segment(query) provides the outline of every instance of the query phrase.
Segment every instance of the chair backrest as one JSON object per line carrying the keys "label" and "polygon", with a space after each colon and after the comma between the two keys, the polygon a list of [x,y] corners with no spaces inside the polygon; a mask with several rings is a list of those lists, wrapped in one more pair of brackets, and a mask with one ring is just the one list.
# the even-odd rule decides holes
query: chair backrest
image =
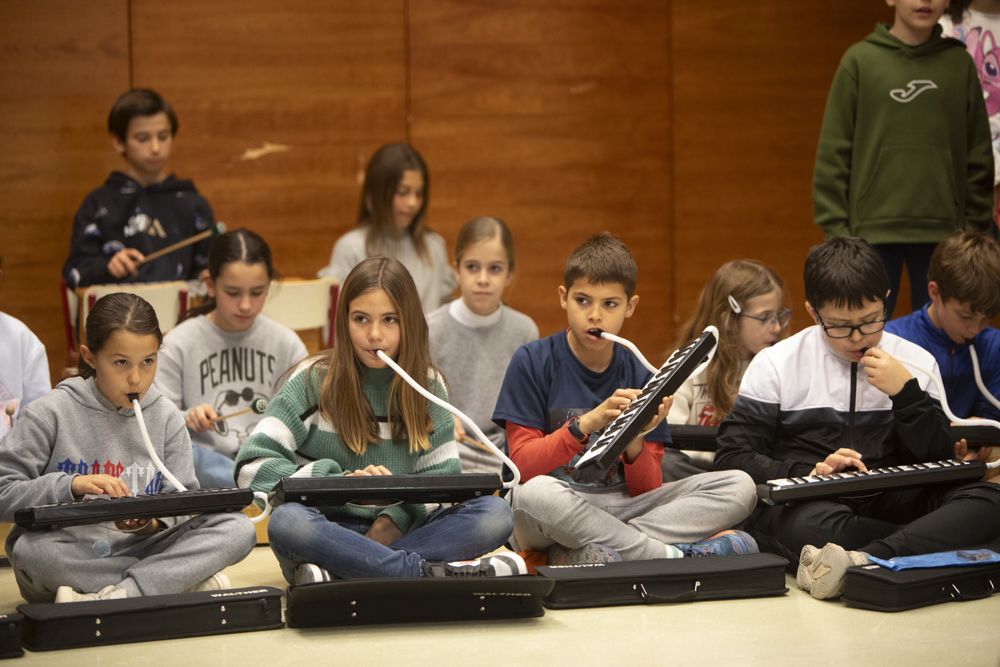
{"label": "chair backrest", "polygon": [[275,281],[270,286],[268,298],[262,313],[296,331],[315,329],[323,329],[323,344],[328,347],[332,344],[332,335],[339,285],[335,279],[327,277],[315,279],[290,279]]}
{"label": "chair backrest", "polygon": [[81,301],[80,342],[85,342],[85,323],[91,309],[99,298],[109,293],[122,292],[136,294],[150,303],[156,313],[160,328],[164,334],[175,326],[187,310],[188,283],[184,281],[93,285],[87,288]]}

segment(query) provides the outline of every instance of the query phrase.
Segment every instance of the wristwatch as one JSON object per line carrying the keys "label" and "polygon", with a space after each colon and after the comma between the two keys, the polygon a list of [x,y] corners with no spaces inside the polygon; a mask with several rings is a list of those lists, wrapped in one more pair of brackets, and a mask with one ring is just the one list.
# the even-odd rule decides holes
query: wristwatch
{"label": "wristwatch", "polygon": [[567,428],[572,437],[580,444],[586,444],[589,440],[589,434],[584,434],[579,427],[579,416],[572,416],[566,423]]}

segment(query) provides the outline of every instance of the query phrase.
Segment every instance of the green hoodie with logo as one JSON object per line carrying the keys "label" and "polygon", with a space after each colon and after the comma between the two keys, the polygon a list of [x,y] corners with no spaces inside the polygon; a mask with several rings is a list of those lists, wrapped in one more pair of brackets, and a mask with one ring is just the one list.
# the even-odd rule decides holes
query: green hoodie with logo
{"label": "green hoodie with logo", "polygon": [[887,25],[880,24],[865,40],[849,48],[842,59],[831,86],[818,145],[813,184],[815,222],[822,227],[826,238],[849,235],[859,236],[872,243],[935,243],[967,224],[986,231],[992,224],[993,164],[990,131],[983,95],[974,64],[961,41],[941,37],[941,27],[937,26],[928,42],[910,47],[891,35]]}

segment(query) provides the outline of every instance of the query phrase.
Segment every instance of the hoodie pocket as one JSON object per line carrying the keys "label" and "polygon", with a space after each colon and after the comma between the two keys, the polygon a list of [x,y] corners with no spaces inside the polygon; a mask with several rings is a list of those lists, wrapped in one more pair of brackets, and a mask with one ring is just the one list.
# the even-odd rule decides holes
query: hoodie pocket
{"label": "hoodie pocket", "polygon": [[928,146],[892,146],[881,148],[872,174],[863,187],[858,201],[857,220],[901,219],[947,220],[953,221],[958,219],[959,201],[950,150]]}

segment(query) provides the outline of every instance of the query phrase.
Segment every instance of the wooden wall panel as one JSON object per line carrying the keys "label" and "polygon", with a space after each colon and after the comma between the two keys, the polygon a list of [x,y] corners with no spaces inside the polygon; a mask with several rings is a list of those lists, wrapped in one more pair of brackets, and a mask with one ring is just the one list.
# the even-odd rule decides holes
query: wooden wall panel
{"label": "wooden wall panel", "polygon": [[95,0],[82,3],[71,0],[41,0],[31,3],[0,1],[0,81],[4,82],[0,103],[0,143],[3,147],[3,159],[0,163],[1,238],[0,253],[4,258],[5,276],[0,289],[0,309],[24,321],[45,343],[54,380],[59,378],[66,359],[59,291],[61,269],[68,252],[72,217],[88,191],[97,187],[119,162],[106,133],[106,116],[112,101],[128,86],[127,15],[125,0]]}
{"label": "wooden wall panel", "polygon": [[673,0],[673,54],[675,181],[675,262],[677,278],[676,322],[682,321],[692,312],[701,288],[719,265],[732,258],[756,258],[775,266],[788,285],[786,303],[794,308],[793,329],[809,324],[803,307],[802,267],[808,247],[823,240],[821,232],[812,222],[811,182],[816,146],[828,89],[843,50],[869,34],[877,21],[892,18],[884,4],[872,2],[807,2],[705,3],[694,0]]}
{"label": "wooden wall panel", "polygon": [[[134,84],[157,88],[176,107],[181,124],[174,167],[180,176],[191,178],[230,228],[246,226],[262,234],[271,244],[279,270],[289,276],[311,276],[326,263],[335,239],[355,225],[359,193],[359,172],[379,144],[406,139],[404,4],[401,0],[312,2],[308,0],[275,3],[265,0],[176,1],[132,0]],[[283,149],[253,159],[254,151],[270,144]]]}
{"label": "wooden wall panel", "polygon": [[533,316],[544,336],[566,326],[556,295],[564,261],[571,250],[593,233],[609,229],[621,235],[636,256],[640,269],[640,309],[623,331],[653,358],[666,347],[665,327],[672,302],[670,275],[669,114],[668,3],[602,0],[566,0],[469,3],[461,0],[441,0],[431,3],[410,2],[411,139],[428,160],[433,186],[429,223],[452,244],[463,221],[486,213],[504,218],[511,225],[518,248],[517,278],[508,295],[512,306]]}

